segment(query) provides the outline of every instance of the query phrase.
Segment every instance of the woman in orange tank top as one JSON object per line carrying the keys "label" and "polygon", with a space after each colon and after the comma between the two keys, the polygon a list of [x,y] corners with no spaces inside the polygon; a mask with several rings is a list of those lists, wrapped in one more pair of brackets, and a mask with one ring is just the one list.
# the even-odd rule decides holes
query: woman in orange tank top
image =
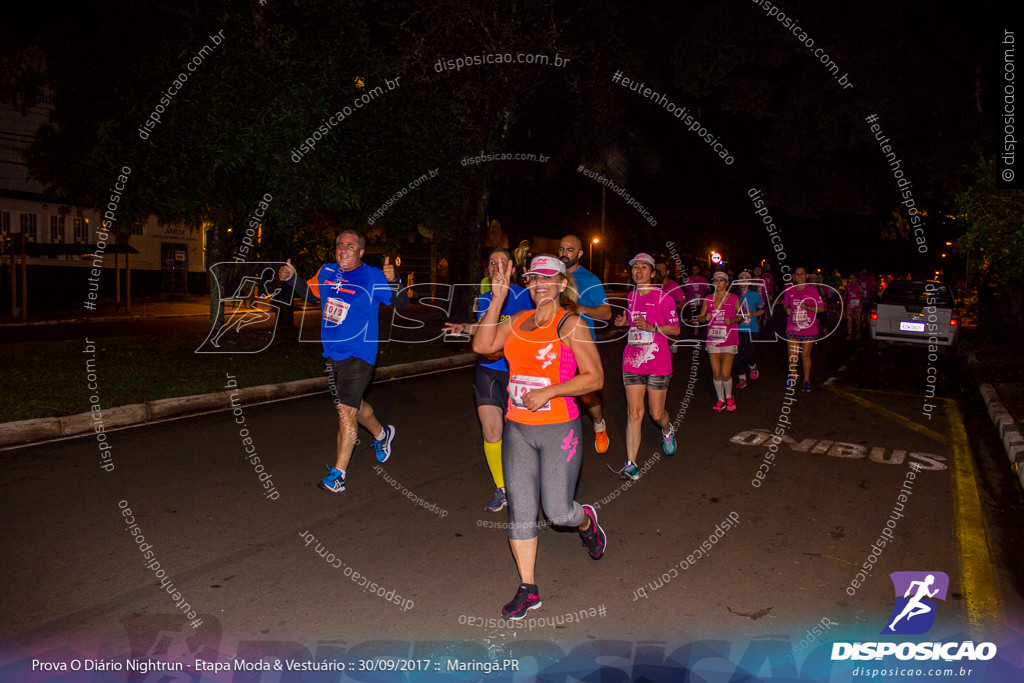
{"label": "woman in orange tank top", "polygon": [[599,559],[605,551],[606,536],[591,505],[579,505],[573,498],[582,459],[578,408],[572,398],[602,388],[603,368],[587,324],[580,317],[562,310],[558,299],[570,284],[563,262],[552,256],[535,256],[525,277],[536,310],[522,311],[499,323],[499,314],[514,272],[511,264],[492,281],[492,304],[478,326],[473,342],[474,352],[485,354],[503,350],[509,365],[509,403],[502,443],[502,458],[509,508],[509,540],[521,582],[514,599],[502,608],[502,618],[519,619],[542,605],[535,579],[538,511],[541,505],[554,525],[576,527],[592,559]]}

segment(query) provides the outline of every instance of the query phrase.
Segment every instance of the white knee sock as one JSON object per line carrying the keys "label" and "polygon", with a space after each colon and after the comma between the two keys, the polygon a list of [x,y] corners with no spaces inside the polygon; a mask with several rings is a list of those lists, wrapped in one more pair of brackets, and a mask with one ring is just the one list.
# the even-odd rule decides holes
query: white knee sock
{"label": "white knee sock", "polygon": [[732,391],[733,381],[730,376],[730,379],[723,382],[723,386],[726,398],[732,398]]}
{"label": "white knee sock", "polygon": [[714,380],[714,385],[718,400],[724,402],[725,398],[724,393],[724,382],[718,380]]}

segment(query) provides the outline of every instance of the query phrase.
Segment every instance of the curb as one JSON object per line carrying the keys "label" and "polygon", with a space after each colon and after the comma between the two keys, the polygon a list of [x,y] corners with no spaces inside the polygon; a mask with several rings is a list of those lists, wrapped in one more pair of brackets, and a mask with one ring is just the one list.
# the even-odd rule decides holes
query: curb
{"label": "curb", "polygon": [[[1024,436],[1013,417],[1005,406],[993,385],[987,382],[979,384],[979,391],[986,405],[989,416],[997,430],[1000,439],[1003,445],[1011,467],[1019,483],[1024,490]],[[977,362],[974,354],[968,354],[968,363],[971,367]]]}
{"label": "curb", "polygon": [[[320,393],[329,390],[326,376],[277,384],[263,385],[213,393],[163,399],[60,417],[40,418],[0,424],[0,447],[17,446],[131,426],[197,413],[228,409],[241,403],[248,405],[272,400]],[[422,373],[456,368],[475,364],[479,356],[472,353],[375,368],[374,382],[388,381]]]}

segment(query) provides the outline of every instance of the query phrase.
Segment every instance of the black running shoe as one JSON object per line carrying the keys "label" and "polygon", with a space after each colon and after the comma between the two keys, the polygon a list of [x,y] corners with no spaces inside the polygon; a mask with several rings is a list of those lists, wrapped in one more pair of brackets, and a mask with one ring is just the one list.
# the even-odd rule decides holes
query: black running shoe
{"label": "black running shoe", "polygon": [[525,617],[526,613],[531,610],[538,608],[542,605],[539,595],[538,587],[533,584],[520,584],[516,594],[512,601],[507,604],[502,608],[501,612],[502,618],[513,620],[519,620]]}
{"label": "black running shoe", "polygon": [[590,520],[591,524],[586,531],[579,531],[580,535],[587,549],[589,555],[596,560],[601,558],[605,552],[607,540],[606,535],[603,529],[598,523],[595,509],[590,504],[584,504],[582,507],[585,514]]}

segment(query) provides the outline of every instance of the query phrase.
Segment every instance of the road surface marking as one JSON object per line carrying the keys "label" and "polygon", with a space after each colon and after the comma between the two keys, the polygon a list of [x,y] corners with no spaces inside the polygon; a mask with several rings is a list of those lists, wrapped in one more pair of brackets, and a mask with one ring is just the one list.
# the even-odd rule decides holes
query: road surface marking
{"label": "road surface marking", "polygon": [[833,385],[827,385],[829,390],[853,402],[877,413],[903,426],[942,444],[949,446],[950,442],[949,438],[938,432],[921,425],[906,417]]}
{"label": "road surface marking", "polygon": [[955,400],[945,398],[949,419],[949,438],[951,445],[951,469],[953,477],[953,515],[958,551],[958,562],[961,579],[961,586],[967,610],[968,634],[977,639],[994,634],[1001,624],[1002,609],[991,561],[987,537],[974,468],[965,428]]}

